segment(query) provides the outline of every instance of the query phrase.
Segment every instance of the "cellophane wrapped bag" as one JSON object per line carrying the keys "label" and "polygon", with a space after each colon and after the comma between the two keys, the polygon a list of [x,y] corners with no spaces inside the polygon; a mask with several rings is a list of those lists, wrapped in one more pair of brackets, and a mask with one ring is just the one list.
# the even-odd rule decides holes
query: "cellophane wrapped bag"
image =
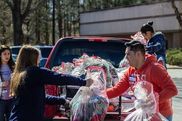
{"label": "cellophane wrapped bag", "polygon": [[153,86],[150,82],[144,81],[140,81],[135,85],[134,94],[136,98],[135,105],[136,110],[127,116],[124,121],[168,121],[165,117],[160,114],[158,108],[158,99],[157,92],[156,94],[153,90]]}
{"label": "cellophane wrapped bag", "polygon": [[136,33],[130,37],[134,40],[140,41],[142,44],[146,45],[147,42],[141,32],[138,32]]}
{"label": "cellophane wrapped bag", "polygon": [[[91,56],[89,57],[88,55],[84,54],[84,55],[77,59],[74,59],[74,60],[73,64],[74,62],[74,65],[78,65],[80,66],[75,66],[75,67],[72,72],[71,75],[78,76],[82,78],[84,78],[86,74],[84,73],[87,73],[87,68],[91,66],[95,66],[104,68],[105,69],[106,81],[106,88],[110,88],[115,85],[118,81],[119,79],[116,68],[108,61],[105,60],[97,56]],[[117,110],[119,105],[118,106],[119,98],[117,97],[115,98],[113,98],[109,100],[110,104],[111,107],[114,107],[112,108],[108,108],[108,111],[115,111]],[[80,62],[77,64],[75,64],[76,62]]]}
{"label": "cellophane wrapped bag", "polygon": [[[88,71],[88,67],[94,66],[98,68],[96,70],[100,67],[106,71],[102,72],[105,76],[104,78],[106,78],[106,88],[110,88],[115,85],[118,81],[119,79],[118,72],[114,66],[108,61],[101,58],[97,56],[88,56],[85,52],[81,57],[73,59],[73,62],[62,62],[61,65],[56,66],[51,69],[54,71],[60,73],[70,74],[77,77],[84,78],[86,77]],[[77,90],[72,90],[66,86],[61,86],[61,91],[62,91],[60,96],[64,96],[68,98],[74,98],[72,97],[76,94]],[[109,100],[110,105],[108,109],[108,111],[115,111],[119,108],[118,101],[119,103],[119,98],[117,97]],[[119,68],[122,70],[123,70],[124,67]],[[48,114],[49,114],[53,111],[49,111]],[[50,89],[49,92],[51,91]],[[110,107],[111,105],[111,109]]]}
{"label": "cellophane wrapped bag", "polygon": [[93,84],[89,87],[84,87],[86,86],[81,87],[73,98],[70,103],[71,109],[71,121],[104,121],[104,120],[107,110],[109,102],[105,89],[106,89],[106,77],[104,69],[101,67],[95,66],[91,66],[87,68],[87,78],[90,78],[94,80]]}

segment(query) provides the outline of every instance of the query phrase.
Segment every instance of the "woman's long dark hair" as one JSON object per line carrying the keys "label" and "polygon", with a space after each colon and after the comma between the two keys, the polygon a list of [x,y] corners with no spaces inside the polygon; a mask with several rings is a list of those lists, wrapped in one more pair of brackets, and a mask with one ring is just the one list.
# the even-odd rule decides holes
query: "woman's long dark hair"
{"label": "woman's long dark hair", "polygon": [[1,45],[0,48],[0,67],[2,65],[1,56],[2,52],[6,51],[4,50],[9,50],[10,52],[10,58],[8,62],[9,63],[7,63],[11,70],[13,72],[15,64],[14,60],[13,62],[12,53],[10,47],[6,45]]}

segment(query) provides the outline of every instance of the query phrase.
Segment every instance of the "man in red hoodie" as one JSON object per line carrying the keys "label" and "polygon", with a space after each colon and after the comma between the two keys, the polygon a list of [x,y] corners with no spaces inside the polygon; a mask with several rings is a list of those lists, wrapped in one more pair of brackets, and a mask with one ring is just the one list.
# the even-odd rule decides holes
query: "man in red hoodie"
{"label": "man in red hoodie", "polygon": [[130,86],[131,88],[140,80],[144,80],[148,81],[153,84],[154,91],[159,94],[159,112],[170,121],[172,121],[173,110],[172,109],[172,97],[176,95],[177,95],[178,92],[176,87],[172,79],[169,75],[166,70],[162,65],[158,63],[156,58],[152,55],[146,55],[145,52],[145,48],[143,44],[141,42],[132,40],[134,41],[129,42],[125,44],[127,48],[126,49],[125,54],[130,66],[124,74],[121,79],[114,87],[107,89],[107,94],[109,98],[113,98],[122,95]]}

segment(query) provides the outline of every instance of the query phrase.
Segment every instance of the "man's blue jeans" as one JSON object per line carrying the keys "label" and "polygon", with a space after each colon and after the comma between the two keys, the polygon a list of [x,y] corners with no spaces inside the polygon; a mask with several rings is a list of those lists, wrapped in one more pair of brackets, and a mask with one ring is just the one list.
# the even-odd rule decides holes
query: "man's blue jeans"
{"label": "man's blue jeans", "polygon": [[172,115],[165,118],[169,121],[172,121]]}

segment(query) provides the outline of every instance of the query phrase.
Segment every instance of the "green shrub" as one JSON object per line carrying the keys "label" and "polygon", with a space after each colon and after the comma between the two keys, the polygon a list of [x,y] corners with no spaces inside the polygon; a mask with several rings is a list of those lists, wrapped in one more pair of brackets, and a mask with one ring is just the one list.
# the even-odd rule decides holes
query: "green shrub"
{"label": "green shrub", "polygon": [[171,49],[167,50],[167,56],[170,55],[177,54],[181,52],[182,52],[182,49]]}
{"label": "green shrub", "polygon": [[171,65],[177,65],[181,66],[182,64],[182,49],[171,49],[167,50],[167,63]]}

